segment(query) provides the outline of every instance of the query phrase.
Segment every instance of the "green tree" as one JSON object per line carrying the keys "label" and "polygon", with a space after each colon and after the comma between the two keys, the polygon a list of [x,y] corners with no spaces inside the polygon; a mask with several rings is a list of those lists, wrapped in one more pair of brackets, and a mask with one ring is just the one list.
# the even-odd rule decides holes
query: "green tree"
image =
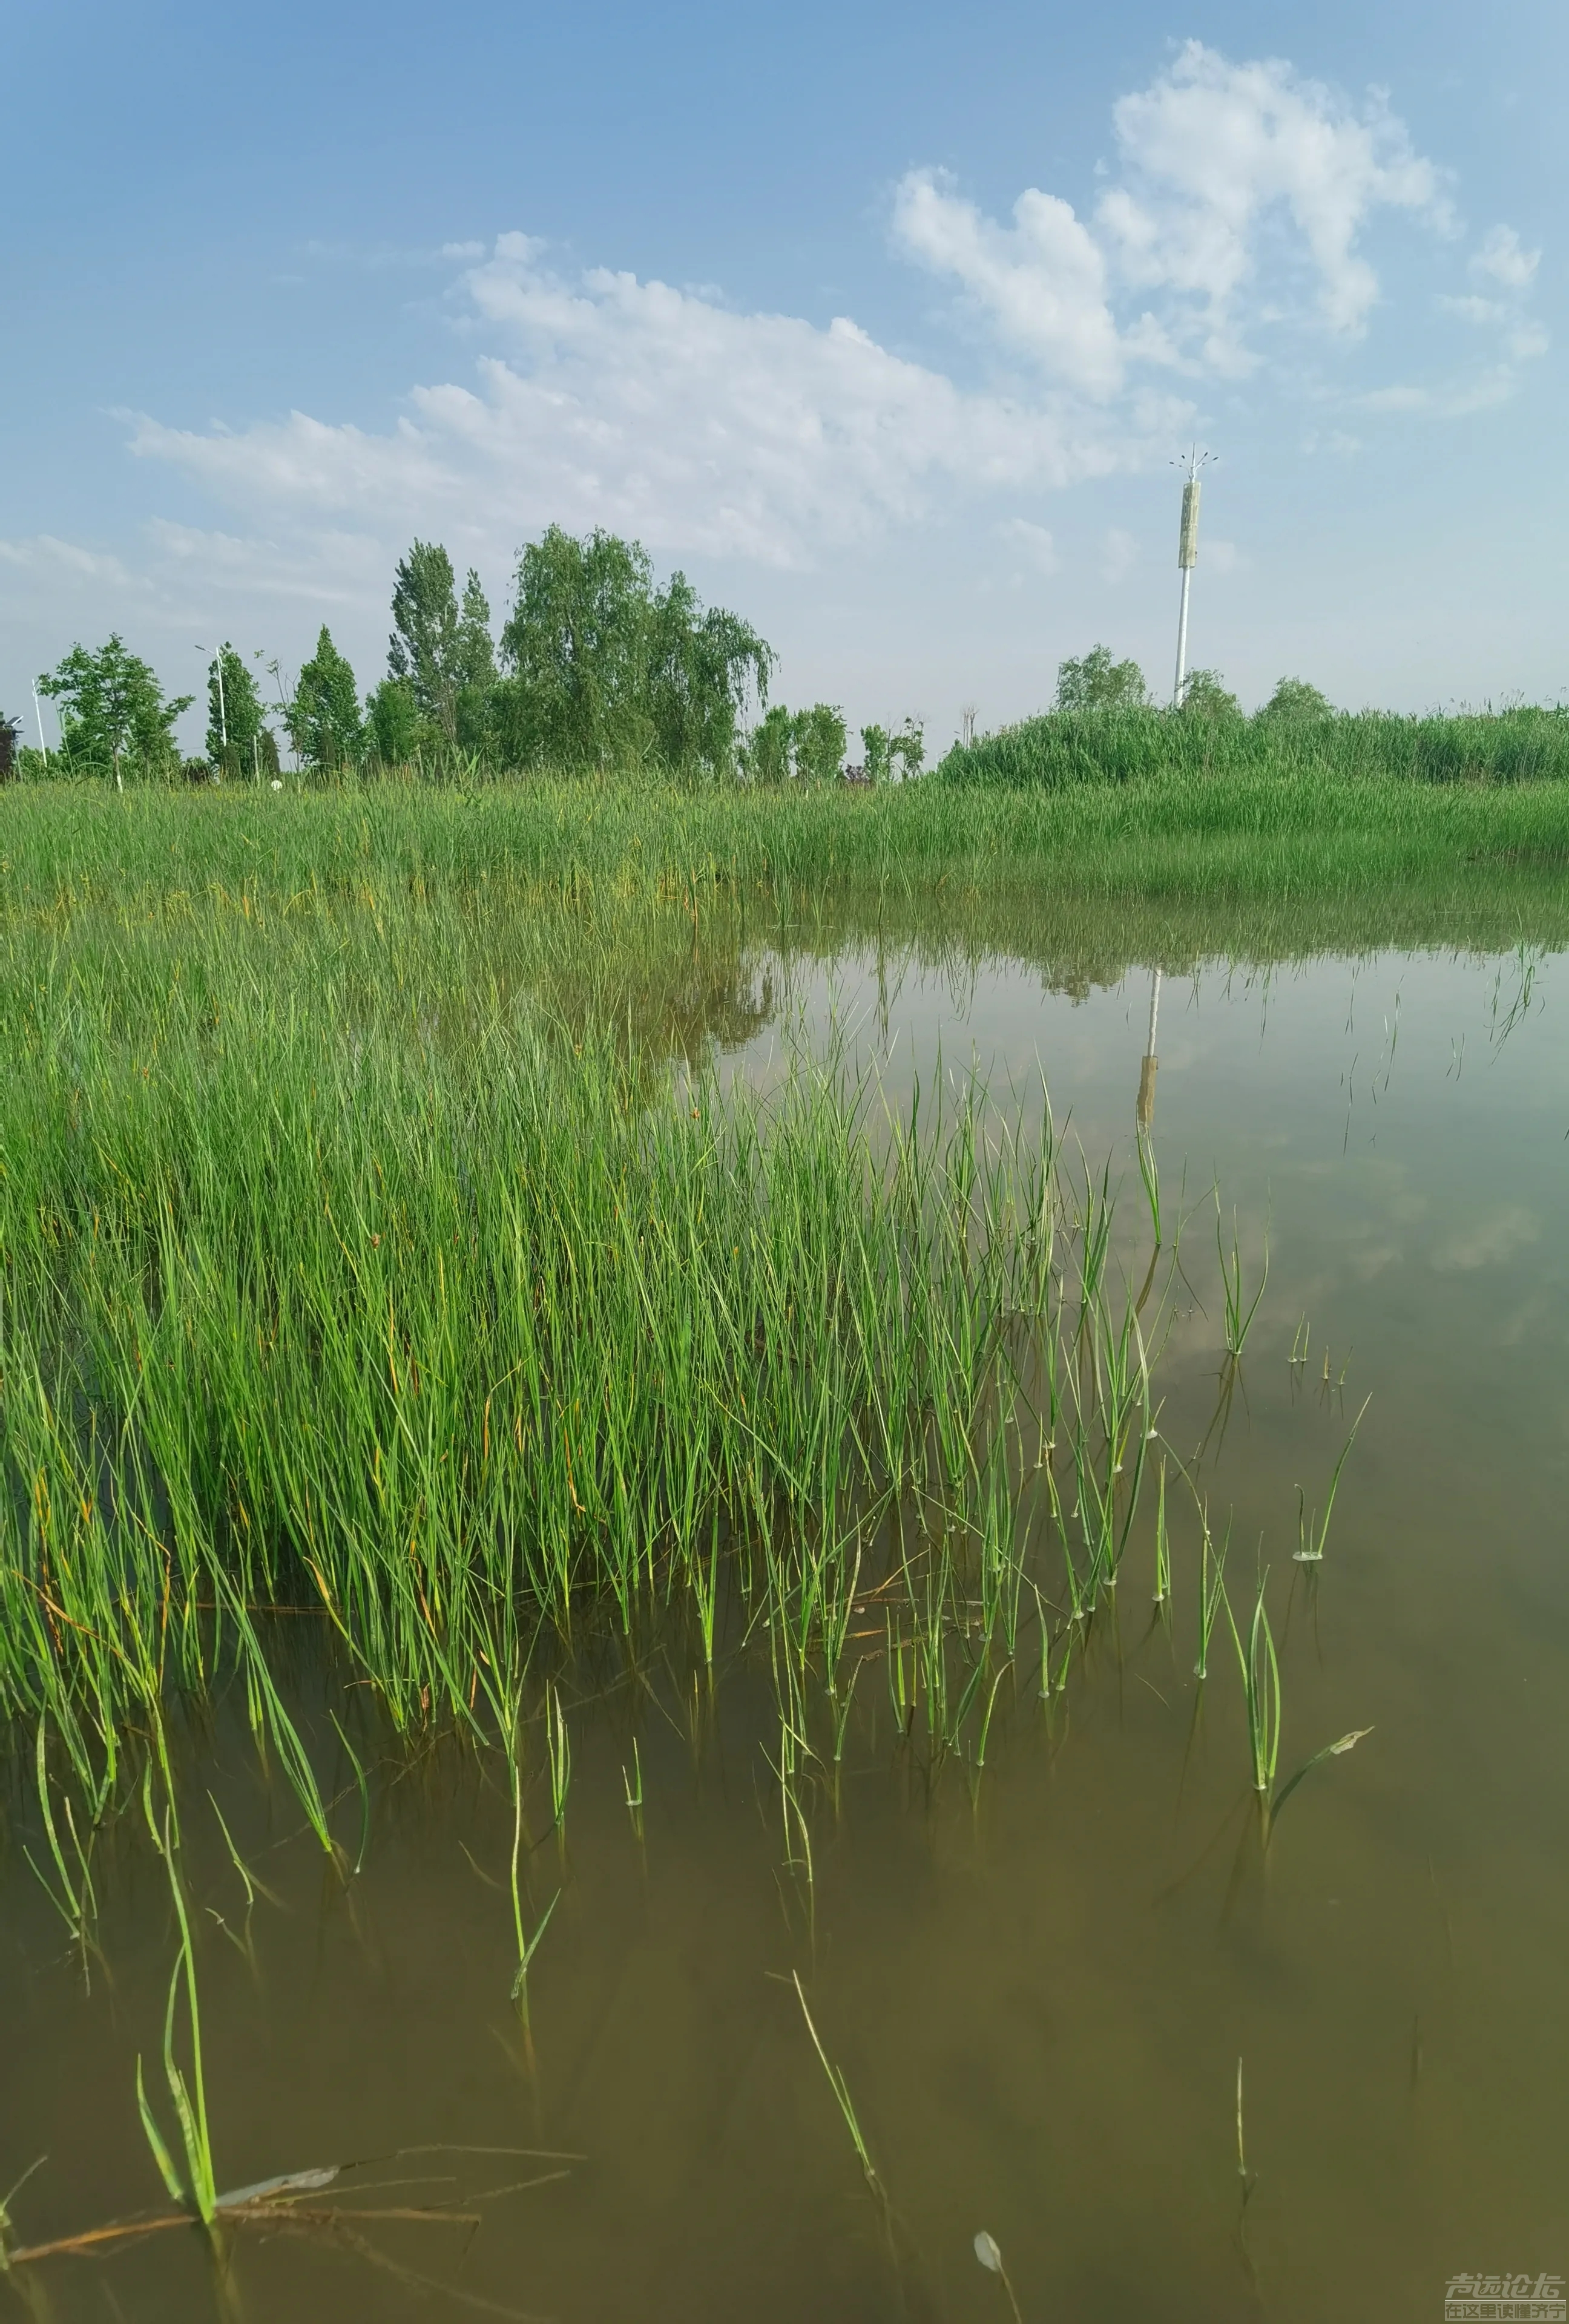
{"label": "green tree", "polygon": [[491,631],[491,611],[476,571],[471,568],[467,574],[458,617],[457,645],[457,689],[456,716],[457,739],[462,749],[483,752],[490,742],[497,672],[494,646]]}
{"label": "green tree", "polygon": [[820,703],[796,715],[790,724],[796,772],[799,779],[810,781],[835,780],[842,771],[846,744],[846,727],[842,713],[835,706]]}
{"label": "green tree", "polygon": [[463,682],[461,627],[452,563],[444,546],[416,540],[397,567],[392,607],[394,628],[389,642],[388,675],[409,682],[421,715],[450,746],[457,742],[458,692]]}
{"label": "green tree", "polygon": [[1241,714],[1238,697],[1227,689],[1220,673],[1214,669],[1198,669],[1188,673],[1184,683],[1180,705],[1180,715],[1216,721],[1240,717]]}
{"label": "green tree", "polygon": [[166,779],[180,769],[180,756],[172,727],[195,697],[164,698],[160,683],[148,663],[127,650],[117,632],[94,655],[77,644],[51,674],[40,676],[39,691],[60,704],[62,754],[73,772],[111,776],[121,788],[126,776],[144,779]]}
{"label": "green tree", "polygon": [[[227,641],[208,668],[208,719],[206,743],[208,761],[227,778],[248,778],[275,768],[276,750],[253,671]],[[219,694],[219,670],[222,676],[222,700]]]}
{"label": "green tree", "polygon": [[22,732],[20,721],[0,715],[0,782],[10,782],[17,776]]}
{"label": "green tree", "polygon": [[665,592],[655,592],[650,558],[641,546],[599,530],[579,540],[554,526],[520,554],[515,605],[501,634],[502,659],[508,673],[496,690],[498,730],[504,753],[515,762],[580,767],[659,765],[669,770],[721,770],[734,763],[739,718],[752,693],[764,702],[773,658],[767,645],[734,614],[702,607],[684,576],[677,572]]}
{"label": "green tree", "polygon": [[907,717],[900,730],[892,734],[876,724],[861,729],[863,754],[863,771],[867,780],[875,783],[891,778],[896,761],[904,779],[919,773],[925,762],[924,728],[914,718]]}
{"label": "green tree", "polygon": [[1110,648],[1098,643],[1079,659],[1066,659],[1059,666],[1055,707],[1061,712],[1143,709],[1150,705],[1141,668],[1133,660],[1114,661]]}
{"label": "green tree", "polygon": [[288,718],[291,739],[300,758],[318,771],[334,770],[356,762],[364,744],[356,683],[352,667],[335,647],[327,626],[322,625],[314,656],[302,667]]}
{"label": "green tree", "polygon": [[420,711],[411,683],[406,678],[387,677],[368,696],[365,706],[365,744],[371,755],[384,768],[405,766],[413,757],[418,746],[420,723]]}
{"label": "green tree", "polygon": [[925,764],[924,726],[914,718],[907,716],[898,733],[891,737],[889,745],[890,758],[900,762],[902,780],[919,775]]}
{"label": "green tree", "polygon": [[711,774],[728,770],[734,762],[738,725],[750,687],[765,705],[773,659],[770,648],[738,617],[719,608],[704,609],[685,576],[677,571],[666,590],[651,600],[647,627],[646,687],[655,756],[670,770],[688,770]]}
{"label": "green tree", "polygon": [[744,769],[758,783],[781,783],[790,775],[793,719],[788,708],[780,703],[770,708],[755,727],[741,755]]}
{"label": "green tree", "polygon": [[1317,687],[1300,678],[1283,677],[1258,715],[1269,719],[1301,719],[1330,717],[1335,715],[1334,706]]}
{"label": "green tree", "polygon": [[503,710],[511,755],[521,763],[542,762],[571,767],[635,763],[646,756],[652,738],[642,679],[647,612],[651,596],[651,567],[641,547],[597,530],[582,540],[552,525],[539,542],[527,544],[519,558],[516,600],[501,638],[502,657],[511,675]]}

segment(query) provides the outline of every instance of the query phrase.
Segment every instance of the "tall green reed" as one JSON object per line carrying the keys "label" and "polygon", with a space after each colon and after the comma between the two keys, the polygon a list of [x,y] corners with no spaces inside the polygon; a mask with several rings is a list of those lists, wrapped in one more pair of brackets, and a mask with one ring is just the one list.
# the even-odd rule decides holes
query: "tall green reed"
{"label": "tall green reed", "polygon": [[[0,876],[0,1050],[13,1068],[0,1085],[0,1355],[8,1390],[0,1415],[0,1709],[61,1738],[77,1802],[106,1800],[127,1723],[162,1741],[168,1700],[238,1681],[260,1748],[292,1785],[317,1842],[344,1866],[307,1737],[278,1675],[276,1609],[311,1614],[397,1730],[449,1723],[483,1740],[507,1731],[527,1632],[544,1623],[569,1647],[610,1625],[630,1637],[647,1609],[689,1609],[708,1668],[767,1611],[795,1769],[789,1850],[809,1855],[800,1767],[839,1765],[859,1669],[858,1608],[886,1635],[886,1684],[900,1734],[940,1752],[988,1733],[1027,1602],[1036,1605],[1043,1694],[1062,1686],[1143,1518],[1165,1306],[1109,1173],[1061,1152],[1048,1107],[944,1074],[896,1107],[872,1074],[798,1052],[766,1094],[669,1055],[603,1006],[593,962],[658,938],[674,874],[615,898],[579,864],[514,974],[498,967],[497,931],[515,919],[505,862],[438,803],[320,800],[305,825],[245,825],[268,876],[175,897],[150,851],[178,829],[135,805],[115,891],[94,815],[70,808],[56,929],[33,856]],[[540,825],[540,800],[492,802],[510,835],[533,831],[539,877],[568,824]],[[571,1759],[560,1694],[545,1694],[554,1819],[564,1816]],[[1216,1612],[1207,1536],[1201,1555],[1201,1667]],[[360,1802],[359,1863],[370,1827],[367,1776],[339,1724]],[[612,799],[623,842],[655,827]],[[216,863],[233,835],[221,817],[207,828]]]}

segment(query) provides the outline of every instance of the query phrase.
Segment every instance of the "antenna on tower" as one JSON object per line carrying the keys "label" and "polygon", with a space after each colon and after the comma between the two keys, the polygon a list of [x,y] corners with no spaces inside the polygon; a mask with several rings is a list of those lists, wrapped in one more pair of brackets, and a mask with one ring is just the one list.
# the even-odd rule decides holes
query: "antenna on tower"
{"label": "antenna on tower", "polygon": [[1170,463],[1184,470],[1178,559],[1181,581],[1175,681],[1172,702],[1173,710],[1181,707],[1186,673],[1187,638],[1191,576],[1196,563],[1201,471],[1217,456],[1208,451],[1199,453],[1195,443],[1187,454]]}

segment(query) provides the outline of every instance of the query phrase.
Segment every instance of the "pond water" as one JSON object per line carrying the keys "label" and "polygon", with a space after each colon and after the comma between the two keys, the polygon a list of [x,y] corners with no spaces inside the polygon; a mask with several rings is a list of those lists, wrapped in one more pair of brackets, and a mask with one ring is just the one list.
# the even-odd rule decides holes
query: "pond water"
{"label": "pond water", "polygon": [[[1149,1073],[1150,973],[1072,992],[1021,964],[947,968],[859,948],[828,964],[760,958],[725,1074],[778,1075],[795,1028],[876,1066],[892,1100],[983,1074],[994,1103],[1048,1084],[1059,1133],[1141,1205],[1134,1139],[1141,1087],[1168,1219],[1183,1218],[1158,1426],[1201,1483],[1243,1629],[1266,1569],[1283,1705],[1279,1779],[1348,1733],[1362,1739],[1313,1767],[1266,1831],[1253,1789],[1236,1654],[1223,1622],[1195,1677],[1200,1579],[1195,1499],[1172,1493],[1173,1604],[1157,1610],[1149,1563],[1131,1563],[1061,1696],[1020,1683],[984,1750],[939,1759],[897,1733],[875,1627],[843,1766],[808,1784],[812,1879],[786,1866],[767,1661],[738,1655],[711,1693],[669,1649],[586,1655],[560,1683],[572,1760],[563,1829],[552,1832],[542,1760],[527,1801],[525,1902],[531,1926],[549,1908],[529,1980],[530,2035],[512,2006],[512,1804],[504,1775],[454,1743],[374,1754],[365,1809],[328,1719],[325,1649],[308,1624],[279,1648],[337,1799],[333,1821],[357,1873],[329,1869],[285,1786],[264,1779],[240,1703],[186,1721],[185,1844],[200,1986],[206,2087],[221,2186],[327,2163],[351,2164],[326,2209],[206,2240],[174,2230],[18,2271],[12,2296],[39,2318],[383,2319],[496,2312],[577,2319],[1008,2319],[1009,2290],[976,2262],[976,2231],[995,2236],[1024,2319],[1438,2318],[1454,2273],[1569,2274],[1564,2095],[1569,2061],[1569,1752],[1567,1748],[1569,1430],[1569,1007],[1560,959],[1384,955],[1163,981]],[[137,2054],[156,2095],[174,1930],[167,1880],[136,1815],[108,1830],[92,1862],[100,1917],[87,1971],[22,1853],[45,1849],[26,1765],[15,1775],[0,1913],[5,2016],[0,2163],[6,2183],[48,2155],[12,2209],[35,2245],[156,2203],[135,2098]],[[1223,1363],[1214,1189],[1249,1290],[1269,1278],[1239,1366]],[[1298,1564],[1299,1496],[1317,1510],[1360,1412],[1320,1565]],[[887,2200],[869,2190],[792,1980],[798,1974]],[[261,1892],[252,1906],[204,1796],[208,1787]]]}

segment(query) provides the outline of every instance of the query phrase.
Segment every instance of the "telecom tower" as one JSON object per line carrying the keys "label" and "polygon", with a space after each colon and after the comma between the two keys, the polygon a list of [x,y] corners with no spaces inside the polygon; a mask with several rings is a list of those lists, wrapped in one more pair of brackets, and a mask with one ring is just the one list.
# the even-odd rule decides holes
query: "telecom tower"
{"label": "telecom tower", "polygon": [[1175,678],[1171,707],[1180,709],[1186,680],[1189,605],[1192,570],[1196,564],[1201,471],[1214,456],[1207,452],[1199,456],[1195,446],[1184,461],[1176,463],[1186,469],[1182,500],[1178,561],[1181,573],[1181,586]]}

